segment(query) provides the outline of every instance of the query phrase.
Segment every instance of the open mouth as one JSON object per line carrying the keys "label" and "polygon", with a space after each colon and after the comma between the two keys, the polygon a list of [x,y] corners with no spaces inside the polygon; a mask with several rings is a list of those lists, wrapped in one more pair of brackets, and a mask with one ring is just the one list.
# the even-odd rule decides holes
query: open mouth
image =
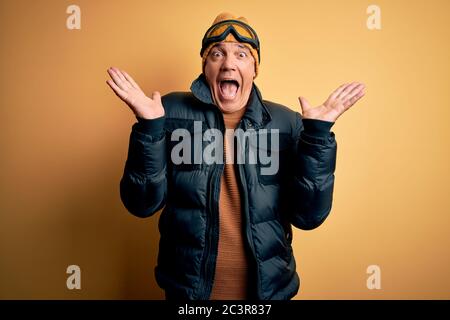
{"label": "open mouth", "polygon": [[235,80],[231,79],[226,79],[219,81],[219,90],[221,95],[223,99],[233,99],[236,97],[238,89],[239,89],[239,82]]}

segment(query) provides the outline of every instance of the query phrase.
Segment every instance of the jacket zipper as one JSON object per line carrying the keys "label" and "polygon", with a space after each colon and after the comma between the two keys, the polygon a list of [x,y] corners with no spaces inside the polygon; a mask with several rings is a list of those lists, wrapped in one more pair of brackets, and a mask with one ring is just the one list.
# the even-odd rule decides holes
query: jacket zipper
{"label": "jacket zipper", "polygon": [[[251,234],[250,221],[250,215],[248,209],[248,199],[247,186],[245,178],[243,174],[243,164],[238,164],[239,175],[241,182],[243,188],[242,189],[244,201],[243,200],[244,206],[244,211],[246,219],[246,232],[247,242],[250,248],[254,261],[256,269],[256,284],[257,290],[256,295],[258,299],[262,299],[260,297],[261,290],[260,285],[260,275],[259,266],[256,255],[254,245],[253,238]],[[249,144],[245,143],[245,152],[247,155],[248,151],[247,148]],[[242,119],[239,127],[242,128]],[[244,129],[246,132],[246,128],[244,125]],[[245,154],[244,157],[245,160]]]}
{"label": "jacket zipper", "polygon": [[[224,168],[224,163],[218,171],[215,166],[211,175],[209,202],[210,201],[209,207],[211,215],[207,225],[207,229],[206,233],[208,237],[209,241],[207,241],[205,250],[206,256],[204,265],[202,272],[202,282],[200,288],[204,288],[199,299],[205,300],[209,299],[211,293],[214,277],[216,258],[211,261],[212,241],[213,239],[214,241],[217,258],[218,230],[218,222],[217,224],[219,214],[218,205],[218,198],[216,202],[214,183],[221,175]],[[250,227],[250,218],[248,210],[248,196],[246,183],[243,174],[243,165],[238,164],[239,176],[241,181],[244,200],[244,211],[246,218],[246,232],[247,244],[249,245],[254,261],[256,269],[256,274],[257,298],[260,299],[261,287],[260,289],[259,265],[257,261],[253,240]],[[221,130],[223,137],[224,135],[224,127],[225,127],[223,115],[219,114]],[[242,129],[242,119],[239,126]],[[245,147],[245,152],[247,152],[247,143]]]}
{"label": "jacket zipper", "polygon": [[[210,183],[209,202],[209,210],[211,215],[207,221],[207,227],[206,234],[208,238],[205,249],[206,255],[201,277],[202,281],[200,288],[204,288],[200,296],[200,300],[208,300],[211,294],[211,292],[215,274],[216,258],[211,260],[211,254],[213,250],[217,251],[215,256],[217,257],[218,243],[218,225],[219,209],[218,200],[216,196],[216,188],[214,188],[215,183],[220,191],[220,178],[223,172],[224,164],[217,169],[217,165],[216,164],[212,170]],[[220,127],[219,129],[224,137],[224,129],[225,125],[222,113],[216,113],[220,119],[219,123]],[[212,245],[214,239],[214,249]]]}

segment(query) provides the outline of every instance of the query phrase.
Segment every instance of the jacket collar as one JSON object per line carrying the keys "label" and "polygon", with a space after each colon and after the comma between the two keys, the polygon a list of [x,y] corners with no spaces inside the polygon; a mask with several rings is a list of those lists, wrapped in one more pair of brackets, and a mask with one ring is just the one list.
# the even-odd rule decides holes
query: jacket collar
{"label": "jacket collar", "polygon": [[[263,102],[261,94],[257,87],[253,82],[252,90],[247,105],[247,109],[243,117],[249,119],[253,124],[256,129],[265,126],[272,119],[271,115],[269,111]],[[197,78],[193,81],[190,88],[192,93],[197,99],[206,104],[213,105],[217,108],[219,108],[214,104],[210,88],[203,73]]]}

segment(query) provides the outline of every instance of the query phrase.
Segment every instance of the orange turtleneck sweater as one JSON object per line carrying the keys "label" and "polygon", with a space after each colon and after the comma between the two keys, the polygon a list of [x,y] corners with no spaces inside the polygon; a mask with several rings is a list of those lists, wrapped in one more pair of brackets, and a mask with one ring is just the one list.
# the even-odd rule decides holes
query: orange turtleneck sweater
{"label": "orange turtleneck sweater", "polygon": [[[221,179],[221,185],[219,203],[219,234],[218,253],[215,272],[215,276],[210,300],[245,300],[248,296],[248,263],[245,251],[242,223],[243,223],[240,193],[237,177],[238,173],[236,165],[232,163],[233,150],[231,150],[233,135],[233,130],[227,130],[224,141],[224,157],[225,161],[224,170]],[[239,123],[246,110],[245,107],[232,113],[223,113],[224,120],[226,129],[235,129]]]}

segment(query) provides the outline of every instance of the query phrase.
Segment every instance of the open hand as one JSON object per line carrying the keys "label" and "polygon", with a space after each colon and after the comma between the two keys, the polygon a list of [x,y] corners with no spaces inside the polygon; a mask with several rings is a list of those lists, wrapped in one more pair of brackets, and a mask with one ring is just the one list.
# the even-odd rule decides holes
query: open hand
{"label": "open hand", "polygon": [[308,119],[306,118],[335,122],[340,115],[341,115],[365,95],[365,86],[363,83],[355,82],[349,83],[351,84],[346,83],[337,88],[328,98],[323,104],[317,107],[312,107],[305,97],[299,97],[299,101],[301,105],[302,113],[303,118]]}
{"label": "open hand", "polygon": [[107,71],[111,78],[106,81],[107,83],[118,97],[126,103],[134,113],[137,116],[144,119],[154,119],[162,116],[165,114],[161,99],[160,92],[154,91],[151,98],[147,97],[135,81],[124,71],[122,71],[114,67],[110,67]]}

